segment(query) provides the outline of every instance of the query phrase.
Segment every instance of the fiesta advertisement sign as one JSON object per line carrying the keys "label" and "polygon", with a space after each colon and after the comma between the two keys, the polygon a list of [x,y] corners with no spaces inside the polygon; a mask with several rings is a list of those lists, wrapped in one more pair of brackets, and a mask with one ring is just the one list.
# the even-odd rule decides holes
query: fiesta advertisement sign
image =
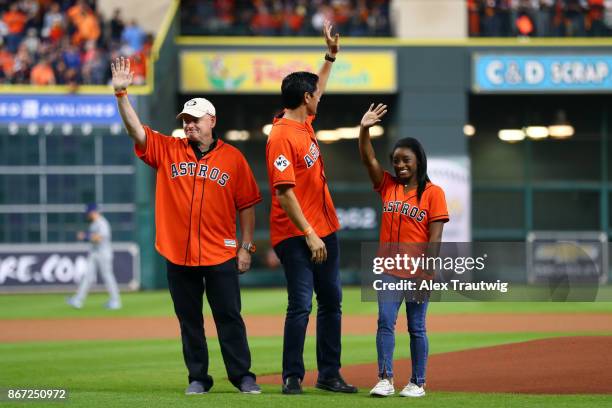
{"label": "fiesta advertisement sign", "polygon": [[[181,82],[181,91],[185,93],[201,92],[214,93],[280,93],[281,80],[287,75],[296,71],[307,71],[317,73],[324,61],[322,52],[197,52],[184,51],[180,56]],[[379,52],[344,52],[338,55],[327,84],[326,93],[356,93],[365,92],[392,93],[396,91],[396,54],[390,50]]]}
{"label": "fiesta advertisement sign", "polygon": [[518,55],[488,54],[474,54],[473,59],[473,78],[472,89],[476,92],[612,92],[612,55],[600,54],[537,55],[533,54]]}

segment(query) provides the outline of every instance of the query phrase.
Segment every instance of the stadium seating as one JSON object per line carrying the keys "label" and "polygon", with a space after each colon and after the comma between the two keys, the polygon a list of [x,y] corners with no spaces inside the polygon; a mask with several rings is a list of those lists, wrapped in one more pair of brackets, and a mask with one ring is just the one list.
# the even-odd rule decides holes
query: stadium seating
{"label": "stadium seating", "polygon": [[111,19],[105,19],[97,9],[95,1],[79,0],[23,0],[19,2],[10,2],[9,7],[0,1],[0,84],[62,85],[78,86],[82,84],[95,85],[107,84],[110,79],[109,60],[118,55],[130,56],[135,68],[135,84],[144,84],[146,76],[146,63],[152,43],[152,36],[144,32],[133,19],[125,24],[120,10],[115,10]]}
{"label": "stadium seating", "polygon": [[318,0],[312,1],[296,0],[187,0],[181,3],[181,29],[183,35],[223,35],[290,36],[319,35],[325,19],[331,20],[339,31],[351,36],[391,36],[389,13],[390,0]]}
{"label": "stadium seating", "polygon": [[610,36],[612,32],[612,2],[608,0],[467,0],[469,36],[497,37],[520,36],[555,37],[595,37]]}

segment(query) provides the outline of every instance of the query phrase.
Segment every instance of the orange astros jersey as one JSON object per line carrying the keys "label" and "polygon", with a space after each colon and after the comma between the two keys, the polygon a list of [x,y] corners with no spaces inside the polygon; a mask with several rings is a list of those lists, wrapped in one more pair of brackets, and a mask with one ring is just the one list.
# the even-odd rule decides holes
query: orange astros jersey
{"label": "orange astros jersey", "polygon": [[283,118],[275,118],[273,126],[269,136],[266,148],[266,158],[270,188],[272,195],[272,204],[270,218],[270,227],[271,241],[273,246],[288,238],[304,234],[296,227],[282,208],[276,196],[275,187],[282,185],[292,186],[304,216],[319,237],[324,237],[338,230],[340,226],[327,184],[321,155],[311,122],[315,116],[309,116],[305,123]]}
{"label": "orange astros jersey", "polygon": [[219,140],[213,150],[207,153],[198,161],[187,139],[180,139],[163,135],[145,126],[146,144],[144,150],[135,145],[135,152],[140,159],[157,170],[155,215],[156,229],[156,248],[160,254],[175,264],[189,266],[207,266],[220,264],[236,256],[238,245],[236,238],[236,211],[247,208],[261,201],[260,193],[250,168],[244,157],[238,149]]}
{"label": "orange astros jersey", "polygon": [[383,203],[383,208],[380,231],[380,243],[420,243],[429,241],[429,226],[431,222],[437,221],[448,222],[449,218],[444,192],[440,187],[428,182],[419,203],[417,201],[417,192],[416,188],[404,193],[404,186],[400,183],[389,173],[385,171],[382,182],[375,189],[381,196]]}

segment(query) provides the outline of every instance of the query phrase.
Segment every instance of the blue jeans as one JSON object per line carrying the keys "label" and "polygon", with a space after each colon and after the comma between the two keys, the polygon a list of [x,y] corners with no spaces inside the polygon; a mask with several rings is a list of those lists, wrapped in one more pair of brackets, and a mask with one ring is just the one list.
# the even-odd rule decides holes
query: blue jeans
{"label": "blue jeans", "polygon": [[[379,373],[379,378],[393,378],[393,357],[395,345],[395,327],[399,309],[406,296],[406,292],[398,291],[388,291],[383,294],[379,291],[378,308],[378,326],[376,339]],[[406,311],[408,322],[408,329],[410,337],[410,346],[412,369],[411,382],[421,386],[425,383],[426,366],[428,355],[428,340],[426,332],[426,314],[428,302],[418,303],[406,300]],[[399,278],[385,274],[381,276],[384,282],[400,282]]]}
{"label": "blue jeans", "polygon": [[327,260],[321,264],[315,264],[311,259],[311,253],[303,236],[289,238],[281,242],[274,248],[283,266],[287,282],[288,302],[284,331],[282,381],[289,377],[304,378],[305,371],[303,357],[305,337],[312,305],[313,289],[316,294],[317,308],[316,351],[319,380],[339,377],[341,350],[341,305],[342,295],[339,271],[339,250],[337,237],[335,233],[323,238],[327,251]]}

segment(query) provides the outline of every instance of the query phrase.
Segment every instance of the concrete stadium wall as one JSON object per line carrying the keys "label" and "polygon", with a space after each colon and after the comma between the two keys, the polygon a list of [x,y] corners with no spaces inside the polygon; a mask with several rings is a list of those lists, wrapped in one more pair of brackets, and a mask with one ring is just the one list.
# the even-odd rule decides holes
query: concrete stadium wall
{"label": "concrete stadium wall", "polygon": [[467,35],[467,9],[464,0],[394,0],[392,4],[392,11],[391,15],[394,32],[396,36],[403,39],[414,38],[465,38]]}
{"label": "concrete stadium wall", "polygon": [[134,19],[147,32],[157,34],[160,28],[163,18],[173,2],[172,0],[131,0],[127,1],[123,0],[99,0],[98,7],[106,19],[112,16],[114,9],[119,8],[126,23]]}

